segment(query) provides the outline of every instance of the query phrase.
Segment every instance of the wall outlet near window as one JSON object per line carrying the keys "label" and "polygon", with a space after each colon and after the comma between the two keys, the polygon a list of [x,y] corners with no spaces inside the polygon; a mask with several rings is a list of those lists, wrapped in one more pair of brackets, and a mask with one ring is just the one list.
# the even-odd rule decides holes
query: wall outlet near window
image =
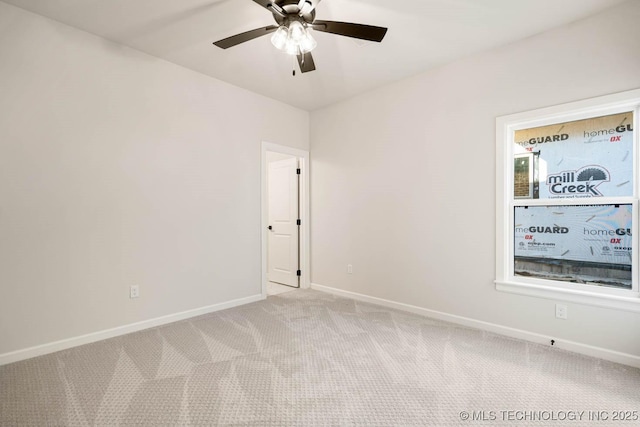
{"label": "wall outlet near window", "polygon": [[348,274],[352,274],[353,273],[353,269],[351,264],[348,264],[347,267],[347,272]]}
{"label": "wall outlet near window", "polygon": [[568,310],[567,305],[560,304],[556,304],[555,309],[556,307],[556,318],[563,319],[567,319],[568,317]]}
{"label": "wall outlet near window", "polygon": [[138,298],[139,296],[139,286],[137,285],[132,285],[130,288],[130,297],[131,299]]}

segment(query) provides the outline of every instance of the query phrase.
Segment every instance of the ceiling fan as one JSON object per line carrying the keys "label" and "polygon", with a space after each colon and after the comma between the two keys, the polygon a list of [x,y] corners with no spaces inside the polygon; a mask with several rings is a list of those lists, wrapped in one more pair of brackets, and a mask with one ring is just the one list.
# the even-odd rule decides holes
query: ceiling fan
{"label": "ceiling fan", "polygon": [[277,24],[248,31],[218,41],[213,44],[223,49],[229,48],[267,34],[273,33],[271,40],[275,47],[291,55],[296,55],[302,74],[316,69],[311,52],[317,44],[308,29],[376,42],[381,42],[388,28],[353,23],[319,20],[315,19],[315,8],[321,0],[252,0],[271,12]]}

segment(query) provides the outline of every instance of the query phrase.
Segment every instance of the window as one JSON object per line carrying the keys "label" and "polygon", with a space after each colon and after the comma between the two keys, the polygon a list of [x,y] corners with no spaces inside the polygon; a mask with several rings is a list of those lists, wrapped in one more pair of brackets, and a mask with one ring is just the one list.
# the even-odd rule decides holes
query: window
{"label": "window", "polygon": [[498,290],[548,298],[568,300],[640,312],[638,229],[638,197],[640,188],[638,168],[639,142],[637,127],[640,102],[640,90],[497,118],[497,203],[496,286]]}
{"label": "window", "polygon": [[534,178],[534,164],[533,153],[521,153],[514,155],[514,198],[523,198],[527,199],[532,198],[537,198],[533,193],[534,185],[538,188],[538,182]]}

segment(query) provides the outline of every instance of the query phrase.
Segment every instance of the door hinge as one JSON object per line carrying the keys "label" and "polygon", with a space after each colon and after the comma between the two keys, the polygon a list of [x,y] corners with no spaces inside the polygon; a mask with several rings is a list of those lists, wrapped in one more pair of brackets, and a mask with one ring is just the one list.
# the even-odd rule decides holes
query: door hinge
{"label": "door hinge", "polygon": [[297,270],[297,276],[301,276],[301,270]]}
{"label": "door hinge", "polygon": [[302,169],[298,168],[297,167],[296,174],[300,175],[301,174],[301,170]]}
{"label": "door hinge", "polygon": [[297,225],[300,226],[301,224],[301,220],[299,219],[297,219]]}

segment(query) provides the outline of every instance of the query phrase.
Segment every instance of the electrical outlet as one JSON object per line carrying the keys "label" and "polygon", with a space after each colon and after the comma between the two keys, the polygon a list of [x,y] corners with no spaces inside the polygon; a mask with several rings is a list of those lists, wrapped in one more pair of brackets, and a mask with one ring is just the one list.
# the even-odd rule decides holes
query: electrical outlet
{"label": "electrical outlet", "polygon": [[139,296],[139,286],[137,285],[132,285],[130,288],[130,297],[131,299],[140,297]]}
{"label": "electrical outlet", "polygon": [[353,273],[353,269],[351,264],[348,264],[347,267],[347,272],[348,274],[352,274]]}
{"label": "electrical outlet", "polygon": [[567,319],[568,317],[568,309],[566,305],[560,304],[556,304],[555,309],[556,307],[556,318],[563,319]]}

